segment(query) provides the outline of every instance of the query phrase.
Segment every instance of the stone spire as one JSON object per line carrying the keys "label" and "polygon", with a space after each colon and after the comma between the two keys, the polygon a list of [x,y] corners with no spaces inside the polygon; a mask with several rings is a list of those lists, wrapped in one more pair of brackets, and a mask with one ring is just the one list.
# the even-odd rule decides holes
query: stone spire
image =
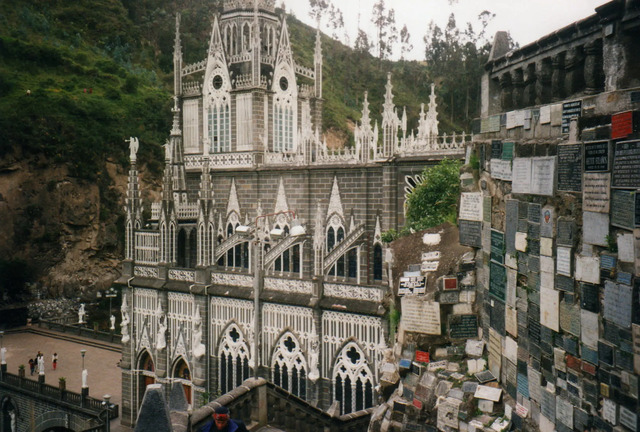
{"label": "stone spire", "polygon": [[134,245],[135,230],[140,228],[142,220],[141,213],[141,208],[138,173],[137,169],[136,158],[138,147],[138,138],[130,137],[129,141],[130,149],[130,165],[127,194],[125,200],[126,222],[125,230],[126,232],[125,259],[129,260],[133,259],[135,244]]}
{"label": "stone spire", "polygon": [[430,138],[438,137],[438,125],[439,121],[437,119],[437,107],[435,91],[435,84],[431,84],[431,92],[428,110],[426,117],[426,122],[427,132]]}
{"label": "stone spire", "polygon": [[260,84],[261,72],[261,42],[260,29],[258,17],[258,0],[254,0],[253,22],[252,27],[252,42],[251,46],[252,54],[252,78],[253,86],[257,88]]}
{"label": "stone spire", "polygon": [[323,61],[321,41],[321,34],[318,26],[316,33],[315,49],[314,56],[315,96],[318,98],[322,98],[322,81],[323,77],[322,73]]}
{"label": "stone spire", "polygon": [[173,58],[174,64],[174,96],[178,96],[181,95],[182,82],[181,78],[182,74],[182,54],[180,34],[180,20],[181,16],[179,12],[176,16],[176,26],[174,48]]}
{"label": "stone spire", "polygon": [[391,73],[389,72],[387,76],[385,99],[383,106],[382,124],[383,134],[383,155],[387,157],[391,156],[397,146],[397,132],[400,125],[400,121],[397,115],[395,106],[393,102],[393,96],[391,78]]}

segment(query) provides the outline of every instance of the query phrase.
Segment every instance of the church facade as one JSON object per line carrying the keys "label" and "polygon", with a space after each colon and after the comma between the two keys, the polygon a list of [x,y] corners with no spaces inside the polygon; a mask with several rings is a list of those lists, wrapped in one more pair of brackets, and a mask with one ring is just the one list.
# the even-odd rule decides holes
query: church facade
{"label": "church facade", "polygon": [[337,401],[340,414],[358,411],[375,404],[380,362],[388,344],[389,273],[381,236],[384,231],[403,226],[405,196],[415,186],[424,167],[447,157],[461,158],[469,136],[438,137],[434,89],[426,112],[422,109],[417,134],[407,132],[406,115],[398,116],[389,76],[380,130],[371,122],[366,94],[361,119],[354,132],[355,144],[340,151],[330,150],[322,139],[322,46],[317,32],[313,65],[300,65],[294,60],[286,19],[275,14],[274,0],[225,0],[222,13],[214,17],[207,58],[195,64],[183,65],[178,17],[176,22],[173,125],[165,149],[165,167],[161,201],[151,205],[150,216],[143,218],[136,161],[137,139],[131,138],[131,164],[126,204],[126,246],[122,277],[117,282],[122,288],[123,379],[121,416],[124,424],[133,425],[147,384],[181,382],[190,403],[195,407],[240,385],[247,377],[259,376],[325,410]]}

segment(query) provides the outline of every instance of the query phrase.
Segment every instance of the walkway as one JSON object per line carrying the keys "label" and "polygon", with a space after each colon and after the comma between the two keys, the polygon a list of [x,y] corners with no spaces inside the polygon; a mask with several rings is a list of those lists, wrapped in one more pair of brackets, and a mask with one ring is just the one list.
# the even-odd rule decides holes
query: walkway
{"label": "walkway", "polygon": [[[65,338],[70,336],[46,329],[46,334],[30,333],[26,327],[17,331],[13,330],[9,333],[5,333],[3,339],[3,346],[7,348],[7,371],[14,374],[18,374],[18,365],[25,364],[26,378],[37,380],[37,369],[32,377],[29,372],[28,360],[35,357],[38,351],[43,352],[45,363],[45,382],[50,385],[58,386],[58,377],[66,377],[66,389],[80,394],[82,381],[81,375],[82,363],[81,349],[86,349],[85,360],[85,367],[88,372],[88,378],[89,396],[101,400],[103,395],[110,394],[112,403],[121,405],[121,371],[118,365],[121,357],[121,353],[94,346],[94,340],[73,336],[73,342]],[[111,431],[129,431],[130,428],[121,427],[120,418],[112,420]],[[55,351],[58,355],[58,362],[57,371],[52,369],[51,357]],[[104,345],[103,341],[98,343]]]}

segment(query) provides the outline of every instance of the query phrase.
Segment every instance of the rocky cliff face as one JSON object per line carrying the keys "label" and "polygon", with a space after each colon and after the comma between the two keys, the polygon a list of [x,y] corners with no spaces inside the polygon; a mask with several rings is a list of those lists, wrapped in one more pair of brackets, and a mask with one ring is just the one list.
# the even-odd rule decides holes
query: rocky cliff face
{"label": "rocky cliff face", "polygon": [[26,160],[11,156],[0,159],[0,258],[7,261],[22,260],[27,263],[30,271],[28,279],[39,284],[50,295],[82,296],[85,292],[106,287],[119,275],[119,263],[122,258],[122,207],[127,178],[125,169],[109,161],[105,163],[105,172],[100,175],[102,186],[69,176],[66,167],[53,164],[41,157]]}

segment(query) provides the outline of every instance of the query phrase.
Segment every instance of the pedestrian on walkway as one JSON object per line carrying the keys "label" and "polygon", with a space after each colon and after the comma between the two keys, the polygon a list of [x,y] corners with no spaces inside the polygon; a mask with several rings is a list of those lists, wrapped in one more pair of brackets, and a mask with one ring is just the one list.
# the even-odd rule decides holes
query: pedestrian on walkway
{"label": "pedestrian on walkway", "polygon": [[34,359],[30,358],[28,364],[29,362],[30,372],[31,377],[34,373],[35,367],[35,363]]}
{"label": "pedestrian on walkway", "polygon": [[247,432],[247,429],[242,420],[230,419],[228,407],[222,406],[216,408],[214,413],[212,414],[213,420],[208,423],[199,430],[202,432],[214,432],[218,431],[231,432]]}
{"label": "pedestrian on walkway", "polygon": [[52,357],[52,364],[53,370],[56,370],[58,358],[57,353],[54,352],[53,356]]}

